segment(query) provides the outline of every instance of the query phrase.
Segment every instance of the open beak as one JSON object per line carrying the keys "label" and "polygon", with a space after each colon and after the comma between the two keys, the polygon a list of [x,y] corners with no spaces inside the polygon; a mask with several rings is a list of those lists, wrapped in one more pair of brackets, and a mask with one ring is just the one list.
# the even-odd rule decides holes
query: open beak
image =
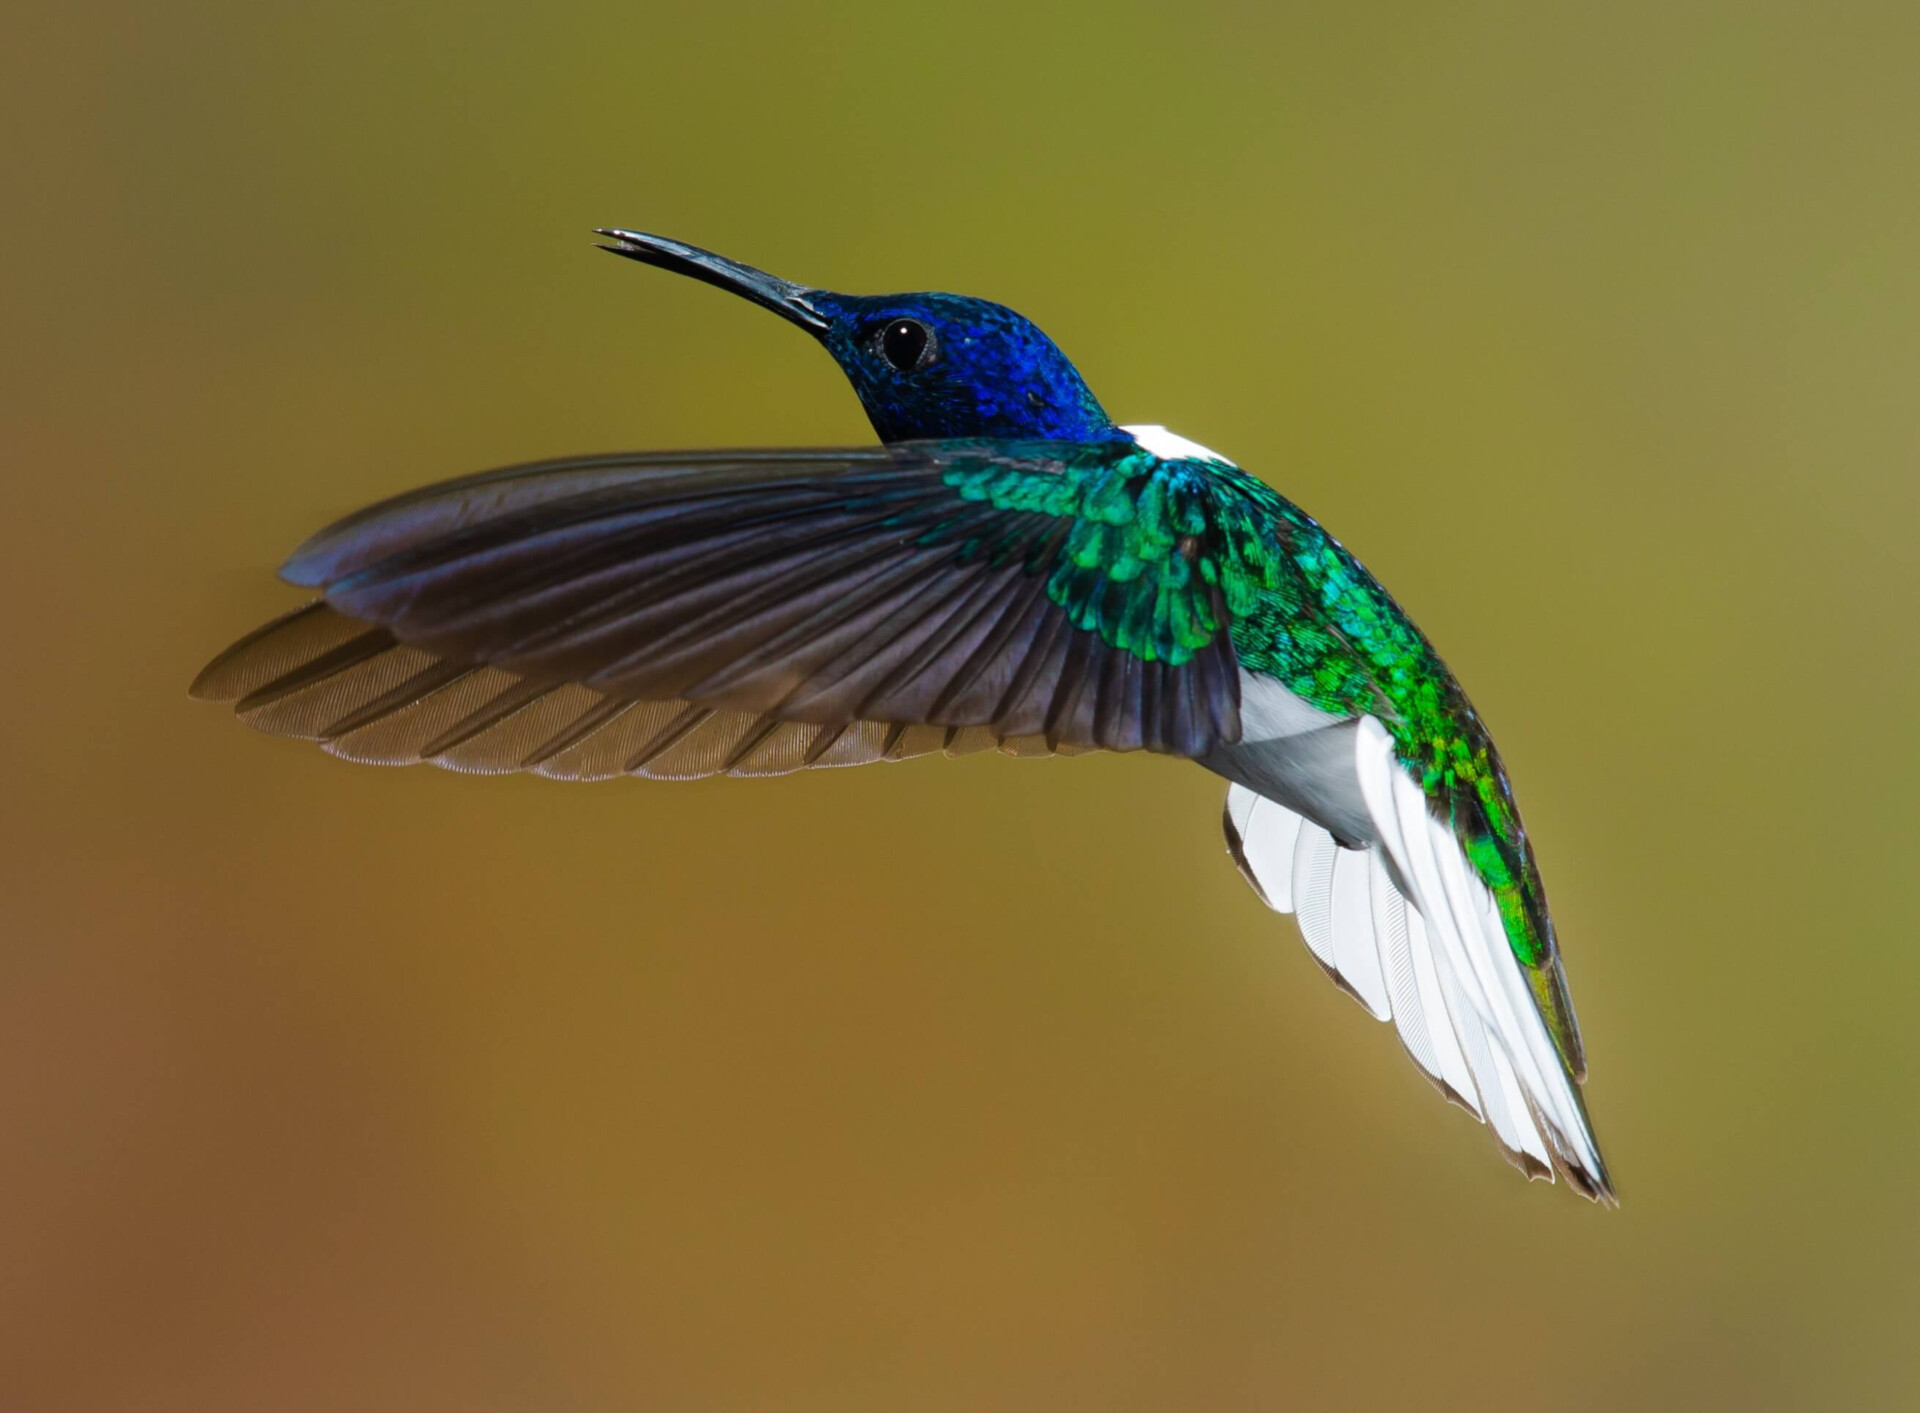
{"label": "open beak", "polygon": [[661,236],[616,229],[598,229],[594,232],[612,242],[598,248],[653,266],[679,273],[739,295],[817,334],[829,327],[829,321],[810,301],[811,290],[705,250]]}

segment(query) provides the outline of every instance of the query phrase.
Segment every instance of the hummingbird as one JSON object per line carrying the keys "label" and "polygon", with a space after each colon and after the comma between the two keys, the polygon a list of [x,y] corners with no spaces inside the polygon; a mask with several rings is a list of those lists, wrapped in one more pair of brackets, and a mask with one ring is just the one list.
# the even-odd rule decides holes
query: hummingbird
{"label": "hummingbird", "polygon": [[1066,355],[1036,325],[1002,304],[939,292],[862,296],[799,285],[695,246],[639,231],[602,229],[603,250],[728,290],[803,329],[835,359],[862,404],[880,445],[837,449],[704,450],[583,456],[493,470],[398,495],[323,529],[295,550],[280,576],[316,596],[220,653],[190,688],[262,731],[312,740],[349,761],[584,779],[756,776],[994,749],[1017,756],[1144,750],[1185,758],[1226,781],[1223,828],[1231,860],[1269,909],[1294,915],[1312,957],[1371,1017],[1392,1023],[1414,1065],[1449,1099],[1486,1124],[1513,1165],[1611,1206],[1614,1193],[1580,1094],[1587,1063],[1542,882],[1506,770],[1485,725],[1434,647],[1377,580],[1311,516],[1228,459],[1159,425],[1115,425]]}

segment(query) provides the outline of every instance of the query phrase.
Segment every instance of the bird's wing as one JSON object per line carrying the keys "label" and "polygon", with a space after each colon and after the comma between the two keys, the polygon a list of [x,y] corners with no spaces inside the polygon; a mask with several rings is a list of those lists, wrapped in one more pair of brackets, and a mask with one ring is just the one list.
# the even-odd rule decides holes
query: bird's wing
{"label": "bird's wing", "polygon": [[530,772],[565,780],[594,780],[626,775],[652,779],[693,779],[714,775],[757,776],[906,759],[936,753],[957,756],[992,748],[1017,756],[1079,752],[1036,736],[1001,739],[985,729],[858,721],[833,726],[780,720],[767,714],[706,707],[682,700],[650,701],[613,696],[574,684],[535,683],[500,668],[442,658],[333,611],[317,599],[239,641],[204,671],[192,689],[202,699],[233,702],[242,721],[264,732],[316,741],[332,755],[360,763],[391,765],[429,764],[474,775]]}
{"label": "bird's wing", "polygon": [[759,772],[1002,744],[1022,749],[1141,749],[1196,756],[1238,738],[1238,676],[1229,626],[1244,574],[1237,538],[1222,531],[1208,471],[1127,445],[924,443],[846,451],[711,452],[583,458],[491,472],[405,495],[350,517],[302,545],[281,572],[323,598],[231,647],[194,683],[195,696],[236,701],[241,716],[266,729],[321,739],[351,758],[571,774]]}

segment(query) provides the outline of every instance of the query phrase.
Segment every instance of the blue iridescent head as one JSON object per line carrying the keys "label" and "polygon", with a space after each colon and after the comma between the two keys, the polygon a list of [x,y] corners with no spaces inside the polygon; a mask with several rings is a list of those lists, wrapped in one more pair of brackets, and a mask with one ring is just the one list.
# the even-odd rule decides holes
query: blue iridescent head
{"label": "blue iridescent head", "polygon": [[941,293],[853,296],[799,286],[693,246],[657,236],[621,230],[601,230],[613,243],[601,247],[640,262],[681,273],[733,292],[803,327],[823,344],[847,375],[882,442],[948,437],[1103,441],[1123,438],[1073,366],[1045,334],[1023,316],[989,301]]}

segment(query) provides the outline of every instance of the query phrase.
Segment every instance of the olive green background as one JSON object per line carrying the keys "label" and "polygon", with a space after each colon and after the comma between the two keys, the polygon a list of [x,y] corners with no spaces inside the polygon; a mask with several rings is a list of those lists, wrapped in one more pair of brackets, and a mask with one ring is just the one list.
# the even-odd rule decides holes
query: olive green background
{"label": "olive green background", "polygon": [[[1892,1409],[1920,1407],[1915,732],[1920,333],[1920,11],[1910,4],[1037,5],[956,6],[28,4],[0,20],[0,428],[6,681],[0,712],[0,1407],[48,1410],[645,1410]],[[271,571],[305,533],[373,498],[491,464],[605,448],[867,441],[869,430],[830,362],[793,329],[715,291],[593,253],[587,228],[612,222],[675,234],[807,282],[860,291],[949,288],[1011,302],[1056,335],[1118,419],[1164,422],[1235,457],[1320,516],[1393,588],[1448,655],[1500,736],[1542,857],[1594,1063],[1588,1093],[1625,1202],[1612,1214],[1516,1176],[1238,881],[1219,843],[1219,782],[1164,759],[930,761],[776,781],[577,786],[350,767],[186,700],[186,682],[227,640],[299,600]]]}

